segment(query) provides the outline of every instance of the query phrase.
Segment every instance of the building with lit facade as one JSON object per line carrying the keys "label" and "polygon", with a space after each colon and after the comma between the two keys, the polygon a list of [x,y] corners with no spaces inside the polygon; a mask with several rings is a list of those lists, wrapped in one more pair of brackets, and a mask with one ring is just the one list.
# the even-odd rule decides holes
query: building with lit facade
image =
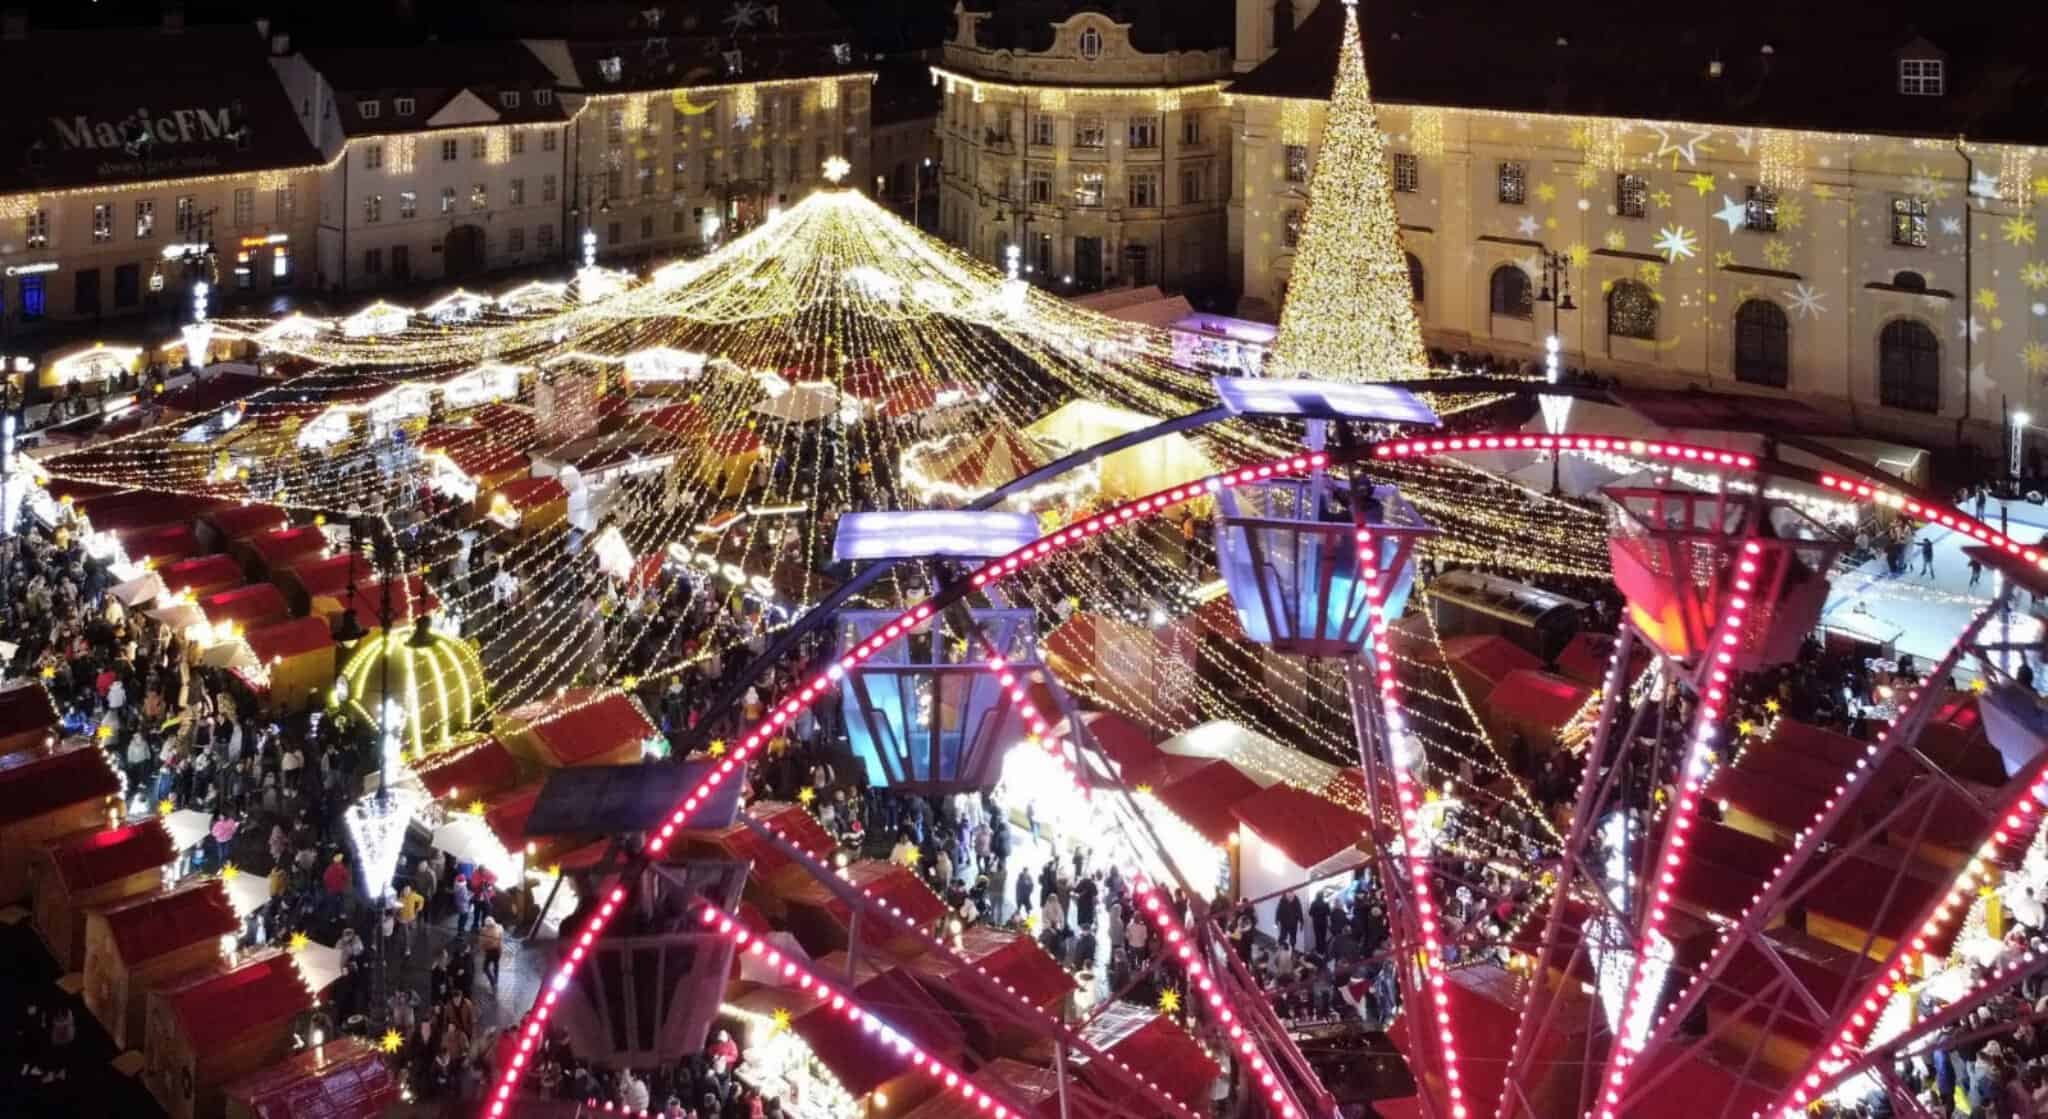
{"label": "building with lit facade", "polygon": [[852,42],[852,32],[823,0],[786,0],[780,4],[738,6],[718,17],[689,5],[605,4],[516,9],[505,22],[554,73],[575,116],[565,181],[571,223],[579,240],[586,229],[595,233],[597,255],[606,260],[656,260],[695,252],[755,223],[821,185],[824,162],[836,156],[849,162],[848,185],[871,183],[869,114],[874,71],[863,66]]}
{"label": "building with lit facade", "polygon": [[956,8],[956,27],[933,74],[945,93],[939,119],[942,166],[939,228],[945,237],[984,260],[1002,262],[1010,245],[1018,245],[1032,277],[1076,290],[1159,283],[1189,285],[1224,278],[1223,209],[1230,190],[1229,114],[1223,90],[1231,71],[1231,11],[1218,0],[1126,6],[1126,15],[1110,15],[1099,5],[1048,0],[990,5],[980,1]]}
{"label": "building with lit facade", "polygon": [[[1933,441],[1996,430],[2004,413],[2048,410],[2048,258],[2036,230],[2048,213],[2048,162],[2025,143],[2045,133],[2021,108],[2042,77],[1899,32],[1842,30],[1766,44],[1754,30],[1718,50],[1703,42],[1677,73],[1672,48],[1614,41],[1488,29],[1369,4],[1362,9],[1368,69],[1387,144],[1404,245],[1425,335],[1435,345],[1538,357],[1554,329],[1567,362],[1629,383],[1794,393],[1866,429]],[[1286,293],[1335,68],[1342,5],[1240,0],[1240,75],[1231,85],[1234,192],[1228,205],[1228,254],[1242,285],[1242,315],[1275,318]],[[1615,115],[1634,95],[1668,120]],[[1830,97],[1806,98],[1823,72]],[[1513,50],[1489,51],[1493,39],[1514,40]],[[1567,285],[1573,310],[1554,298]]]}
{"label": "building with lit facade", "polygon": [[564,138],[572,112],[558,96],[553,74],[519,42],[499,41],[410,47],[318,48],[277,57],[277,77],[303,129],[325,161],[318,187],[320,280],[322,288],[355,291],[428,280],[458,281],[467,276],[560,260],[565,254],[563,215],[569,152]]}
{"label": "building with lit facade", "polygon": [[259,26],[187,28],[174,21],[155,29],[86,32],[37,30],[11,14],[0,42],[0,68],[24,85],[15,110],[0,118],[0,142],[11,154],[0,171],[0,294],[8,337],[44,321],[91,320],[159,313],[165,326],[188,319],[194,284],[207,281],[219,296],[286,290],[310,281],[321,154],[307,141],[269,67],[269,35]]}

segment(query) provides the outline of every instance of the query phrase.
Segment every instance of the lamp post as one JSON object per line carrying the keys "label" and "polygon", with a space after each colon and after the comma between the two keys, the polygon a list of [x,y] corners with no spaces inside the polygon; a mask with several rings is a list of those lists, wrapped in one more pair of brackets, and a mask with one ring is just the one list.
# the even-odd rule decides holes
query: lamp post
{"label": "lamp post", "polygon": [[[1552,312],[1552,328],[1545,341],[1545,384],[1554,385],[1561,383],[1561,313],[1577,309],[1570,291],[1569,258],[1562,252],[1542,250],[1539,255],[1542,272],[1542,285],[1536,301],[1550,304]],[[1562,394],[1546,393],[1538,397],[1547,432],[1554,435],[1562,431],[1569,413],[1571,398]],[[1560,476],[1561,454],[1553,451],[1551,493],[1555,497],[1561,492]]]}
{"label": "lamp post", "polygon": [[923,158],[920,166],[914,169],[913,202],[913,227],[922,231],[921,218],[921,201],[923,182],[925,175],[933,165],[933,160],[928,156]]}

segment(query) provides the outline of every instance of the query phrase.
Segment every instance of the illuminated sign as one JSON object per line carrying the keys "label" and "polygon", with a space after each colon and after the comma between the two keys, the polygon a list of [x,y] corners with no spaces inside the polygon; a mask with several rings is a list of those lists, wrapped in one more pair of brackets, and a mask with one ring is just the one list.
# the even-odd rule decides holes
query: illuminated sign
{"label": "illuminated sign", "polygon": [[45,261],[25,265],[9,266],[5,269],[5,274],[11,276],[19,276],[53,272],[59,270],[61,266],[57,261]]}
{"label": "illuminated sign", "polygon": [[216,109],[177,109],[168,114],[152,117],[148,108],[139,108],[130,116],[114,121],[93,121],[81,113],[70,118],[50,117],[50,121],[66,149],[116,149],[137,141],[176,144],[231,139],[237,134],[227,107]]}
{"label": "illuminated sign", "polygon": [[241,238],[239,243],[241,248],[251,248],[286,243],[289,239],[289,233],[274,233],[267,236],[253,236]]}

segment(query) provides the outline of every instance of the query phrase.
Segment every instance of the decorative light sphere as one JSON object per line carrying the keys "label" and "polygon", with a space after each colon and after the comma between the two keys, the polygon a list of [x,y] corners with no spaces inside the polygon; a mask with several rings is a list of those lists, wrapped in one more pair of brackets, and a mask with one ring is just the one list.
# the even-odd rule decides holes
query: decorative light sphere
{"label": "decorative light sphere", "polygon": [[430,631],[416,641],[415,628],[425,622],[398,627],[365,640],[343,668],[341,678],[348,688],[343,703],[351,716],[376,726],[388,678],[395,714],[392,730],[401,737],[404,747],[417,751],[449,748],[487,705],[487,689],[479,655],[471,641]]}

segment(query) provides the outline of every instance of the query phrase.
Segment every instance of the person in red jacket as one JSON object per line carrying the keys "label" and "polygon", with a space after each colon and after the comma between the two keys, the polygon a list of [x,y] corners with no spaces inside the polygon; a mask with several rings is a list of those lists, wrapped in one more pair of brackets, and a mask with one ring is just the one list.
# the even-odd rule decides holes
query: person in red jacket
{"label": "person in red jacket", "polygon": [[343,913],[348,895],[353,885],[353,877],[342,853],[336,853],[322,875],[324,894],[321,908],[324,916],[330,919]]}

